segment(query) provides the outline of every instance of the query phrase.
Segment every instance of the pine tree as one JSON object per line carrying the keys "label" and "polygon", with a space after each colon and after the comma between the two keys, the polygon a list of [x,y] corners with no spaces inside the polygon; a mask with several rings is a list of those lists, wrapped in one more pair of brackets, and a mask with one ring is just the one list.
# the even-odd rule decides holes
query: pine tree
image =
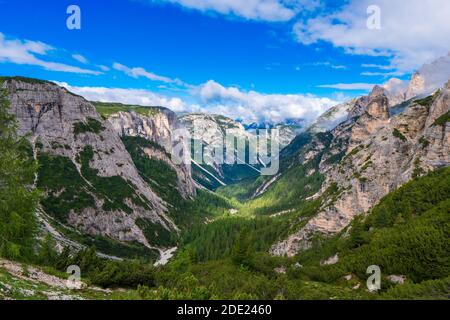
{"label": "pine tree", "polygon": [[46,236],[42,242],[38,252],[37,260],[39,264],[46,265],[55,265],[58,259],[58,253],[56,249],[56,242],[50,233],[46,235]]}
{"label": "pine tree", "polygon": [[0,89],[0,256],[13,259],[24,258],[30,258],[34,242],[34,236],[36,229],[36,223],[34,213],[39,199],[37,191],[30,190],[37,167],[36,163],[32,160],[29,143],[25,138],[17,136],[17,124],[14,117],[8,113],[9,107],[9,102],[7,98],[7,94],[5,90]]}
{"label": "pine tree", "polygon": [[233,250],[232,257],[233,262],[238,265],[247,266],[250,262],[250,245],[248,237],[241,231],[239,235],[239,237]]}

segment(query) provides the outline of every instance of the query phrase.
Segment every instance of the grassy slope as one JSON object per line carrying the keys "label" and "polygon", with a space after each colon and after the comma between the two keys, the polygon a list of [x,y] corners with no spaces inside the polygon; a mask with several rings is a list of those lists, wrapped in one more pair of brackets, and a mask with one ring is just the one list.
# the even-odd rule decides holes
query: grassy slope
{"label": "grassy slope", "polygon": [[102,117],[106,119],[111,115],[120,112],[128,112],[133,111],[139,114],[150,117],[156,114],[160,113],[163,108],[161,107],[148,107],[136,105],[128,105],[119,103],[101,102],[91,102],[95,107],[97,111]]}
{"label": "grassy slope", "polygon": [[280,168],[279,173],[280,177],[270,186],[264,194],[255,198],[251,198],[260,186],[274,178],[274,176],[259,177],[253,180],[247,180],[240,184],[218,189],[218,193],[237,200],[245,202],[242,207],[243,212],[259,215],[267,215],[274,214],[288,210],[296,212],[300,212],[305,210],[305,205],[310,206],[304,200],[318,192],[324,179],[318,169],[320,161],[327,148],[317,154],[312,160],[302,164],[301,159],[307,149],[314,145],[314,138],[327,146],[330,142],[329,137],[321,134],[313,137],[308,133],[303,133],[295,138],[291,144],[286,148],[282,150],[280,157]]}
{"label": "grassy slope", "polygon": [[[395,274],[401,274],[406,276],[409,282],[411,297],[415,297],[414,292],[422,292],[427,290],[428,286],[439,286],[445,282],[450,272],[450,168],[444,168],[412,181],[382,199],[365,220],[359,219],[354,222],[349,237],[339,235],[327,240],[317,241],[317,245],[312,249],[301,254],[297,259],[305,266],[304,275],[309,279],[331,283],[337,282],[343,275],[352,274],[363,280],[366,276],[366,268],[371,265],[379,265],[384,276]],[[329,257],[339,251],[340,261],[333,266],[320,266],[318,261]],[[386,297],[395,298],[398,290],[398,297],[404,297],[405,293],[400,289],[392,289],[392,293],[384,292]],[[390,289],[389,281],[383,281],[384,290]],[[436,283],[424,283],[422,288],[418,283],[435,279]],[[448,285],[440,294],[450,291]]]}

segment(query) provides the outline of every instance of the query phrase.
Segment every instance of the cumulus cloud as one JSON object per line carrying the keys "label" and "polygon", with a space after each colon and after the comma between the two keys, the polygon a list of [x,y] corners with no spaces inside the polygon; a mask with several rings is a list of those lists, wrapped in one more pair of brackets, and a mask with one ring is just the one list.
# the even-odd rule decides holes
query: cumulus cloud
{"label": "cumulus cloud", "polygon": [[161,106],[166,107],[176,112],[189,112],[200,111],[200,106],[193,104],[189,104],[177,97],[168,97],[143,89],[129,89],[117,88],[95,87],[84,87],[72,86],[67,83],[54,81],[57,84],[76,94],[81,96],[90,101],[111,102],[115,102],[134,105],[149,106]]}
{"label": "cumulus cloud", "polygon": [[322,98],[311,95],[281,94],[265,94],[253,91],[246,92],[234,87],[225,87],[215,81],[211,80],[190,90],[190,95],[183,98],[166,96],[144,89],[131,89],[96,87],[85,87],[73,86],[68,83],[53,81],[57,84],[91,101],[112,102],[145,106],[164,106],[178,113],[191,112],[204,112],[224,115],[234,119],[239,119],[246,123],[279,123],[289,119],[303,119],[308,125],[329,108],[341,102],[327,98]]}
{"label": "cumulus cloud", "polygon": [[444,85],[448,81],[450,80],[450,53],[447,55],[439,58],[432,62],[428,64],[423,65],[418,71],[422,76],[425,81],[425,91],[432,91]]}
{"label": "cumulus cloud", "polygon": [[381,30],[375,30],[367,28],[367,8],[375,3],[371,0],[350,0],[347,4],[331,14],[318,15],[295,24],[294,31],[299,42],[307,45],[323,41],[328,42],[339,48],[343,48],[348,54],[355,54],[387,57],[395,70],[405,73],[411,72],[423,64],[447,53],[450,48],[450,25],[447,20],[450,15],[450,2],[446,0],[434,0],[430,1],[416,0],[405,1],[401,0],[378,0],[375,4],[381,8]]}
{"label": "cumulus cloud", "polygon": [[297,118],[301,118],[310,123],[326,110],[339,102],[327,98],[323,98],[312,95],[288,94],[265,94],[253,91],[243,91],[235,87],[226,87],[212,80],[211,80],[196,88],[193,92],[200,100],[204,108],[214,113],[224,114],[235,119],[240,119],[247,123],[256,122],[266,122],[277,123],[287,119]]}
{"label": "cumulus cloud", "polygon": [[38,66],[51,71],[53,71],[97,75],[101,74],[101,72],[85,69],[61,63],[48,61],[42,59],[43,56],[56,49],[51,46],[42,42],[16,39],[8,39],[0,32],[0,63],[10,63],[24,65]]}
{"label": "cumulus cloud", "polygon": [[[211,11],[226,15],[232,15],[251,20],[276,21],[289,21],[301,10],[305,11],[313,10],[321,4],[320,0],[159,0],[162,2],[166,2],[180,5],[184,7],[205,12]],[[140,0],[145,2],[149,2],[149,0]]]}
{"label": "cumulus cloud", "polygon": [[389,92],[395,94],[400,94],[405,92],[408,86],[408,81],[406,81],[396,78],[392,78],[387,81],[387,82],[383,84],[383,87]]}

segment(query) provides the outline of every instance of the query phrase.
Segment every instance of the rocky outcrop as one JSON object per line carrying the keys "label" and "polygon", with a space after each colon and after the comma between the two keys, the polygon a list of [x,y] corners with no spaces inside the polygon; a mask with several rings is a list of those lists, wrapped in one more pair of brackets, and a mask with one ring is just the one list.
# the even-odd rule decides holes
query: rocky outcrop
{"label": "rocky outcrop", "polygon": [[418,72],[415,72],[413,76],[407,89],[405,93],[405,98],[408,99],[415,97],[425,92],[426,88],[426,82],[423,76]]}
{"label": "rocky outcrop", "polygon": [[326,199],[317,215],[309,220],[300,230],[272,247],[271,254],[292,256],[303,250],[310,248],[312,239],[316,234],[331,235],[340,232],[346,228],[356,216],[367,213],[383,197],[410,180],[411,178],[450,164],[450,122],[436,124],[437,119],[450,111],[450,89],[448,84],[426,100],[408,101],[400,113],[394,115],[390,114],[389,100],[382,88],[376,88],[369,97],[369,101],[363,113],[353,121],[349,120],[332,130],[333,140],[330,152],[335,153],[346,148],[346,154],[340,162],[327,166],[325,157],[319,168],[326,178],[319,195],[323,194],[333,184],[337,185],[338,190],[336,198],[331,201]]}
{"label": "rocky outcrop", "polygon": [[[144,219],[173,232],[177,232],[177,227],[167,215],[167,205],[149,186],[141,177],[112,123],[102,119],[93,105],[81,97],[73,94],[53,83],[31,79],[10,78],[3,81],[2,88],[7,90],[11,104],[11,111],[18,119],[18,133],[29,136],[36,154],[45,154],[66,159],[75,167],[86,188],[79,192],[85,192],[95,199],[95,204],[78,210],[70,209],[66,222],[84,233],[94,236],[99,235],[106,236],[118,241],[139,242],[148,247],[153,246],[146,238],[142,229],[135,223],[139,219]],[[88,146],[92,151],[92,156],[85,165],[91,174],[95,174],[97,178],[108,177],[122,181],[122,183],[132,187],[131,195],[133,199],[126,198],[125,203],[131,211],[127,212],[120,208],[107,209],[103,205],[109,195],[98,193],[91,180],[82,172],[81,155]],[[64,190],[64,188],[54,195],[59,196]]]}
{"label": "rocky outcrop", "polygon": [[424,65],[416,72],[414,74],[411,80],[405,93],[405,99],[409,99],[423,94],[427,95],[433,92],[440,87],[444,86],[448,80],[450,73],[450,52],[447,55],[439,58],[429,63]]}
{"label": "rocky outcrop", "polygon": [[350,145],[349,147],[350,151],[364,142],[383,127],[389,122],[389,99],[384,95],[384,91],[379,87],[375,87],[374,90],[369,97],[370,100],[361,116],[356,121],[352,128],[350,139]]}
{"label": "rocky outcrop", "polygon": [[403,284],[405,283],[407,279],[406,276],[402,275],[391,275],[387,276],[387,278],[391,283],[398,284]]}
{"label": "rocky outcrop", "polygon": [[304,130],[303,129],[298,127],[299,126],[279,124],[273,127],[279,131],[278,137],[278,141],[280,148],[281,149],[285,147],[291,143],[297,135],[299,133]]}
{"label": "rocky outcrop", "polygon": [[196,189],[194,180],[192,178],[190,163],[175,164],[172,160],[172,156],[175,146],[182,145],[183,153],[189,153],[189,149],[182,139],[179,139],[174,132],[182,127],[175,113],[165,108],[148,108],[152,109],[151,116],[138,113],[134,111],[111,114],[106,120],[111,123],[114,130],[121,136],[138,136],[157,143],[165,149],[166,153],[154,148],[146,148],[145,153],[151,158],[164,161],[177,173],[178,181],[177,188],[181,195],[186,199],[196,195]]}

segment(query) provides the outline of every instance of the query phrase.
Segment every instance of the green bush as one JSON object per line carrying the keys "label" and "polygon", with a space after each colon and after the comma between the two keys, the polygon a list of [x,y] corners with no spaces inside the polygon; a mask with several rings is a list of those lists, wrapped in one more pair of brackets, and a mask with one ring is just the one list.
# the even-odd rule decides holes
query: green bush
{"label": "green bush", "polygon": [[74,163],[68,157],[56,156],[45,153],[39,153],[38,156],[39,167],[37,187],[48,194],[41,202],[46,212],[50,214],[62,222],[66,222],[68,215],[71,210],[78,213],[89,207],[95,208],[95,201],[93,197],[89,192],[93,190],[80,175]]}
{"label": "green bush", "polygon": [[72,253],[69,249],[65,249],[56,259],[54,266],[59,270],[65,272],[68,266],[75,265],[80,267],[82,278],[89,280],[90,283],[104,287],[116,287],[135,288],[139,285],[144,285],[153,286],[155,283],[154,270],[153,265],[132,260],[122,261],[107,260],[99,258],[94,247],[89,248]]}
{"label": "green bush", "polygon": [[396,128],[393,131],[393,136],[403,141],[404,142],[408,141],[407,140],[405,136]]}
{"label": "green bush", "polygon": [[91,146],[86,146],[80,154],[78,158],[81,164],[81,172],[84,178],[88,180],[95,190],[95,194],[104,200],[103,209],[106,211],[122,210],[128,213],[132,213],[132,209],[125,203],[125,199],[129,199],[136,205],[146,209],[151,210],[148,200],[136,194],[135,190],[138,189],[130,182],[125,180],[120,176],[102,177],[98,175],[98,170],[90,168],[90,162],[93,158],[94,154],[93,150]]}
{"label": "green bush", "polygon": [[105,129],[101,123],[97,120],[93,118],[87,117],[86,122],[77,122],[73,124],[75,137],[82,133],[91,132],[97,134],[104,130]]}
{"label": "green bush", "polygon": [[450,122],[450,112],[447,112],[435,120],[433,124],[435,126],[445,126],[447,122]]}

